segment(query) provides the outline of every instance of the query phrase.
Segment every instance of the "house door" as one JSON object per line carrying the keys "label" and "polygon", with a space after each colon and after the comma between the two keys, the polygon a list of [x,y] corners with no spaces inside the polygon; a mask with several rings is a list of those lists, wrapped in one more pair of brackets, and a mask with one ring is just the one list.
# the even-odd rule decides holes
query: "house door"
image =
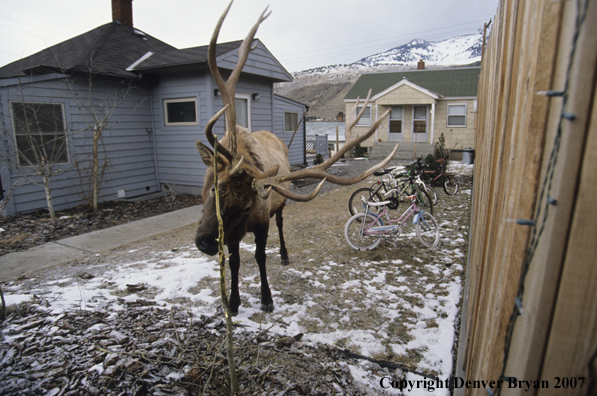
{"label": "house door", "polygon": [[412,142],[427,142],[428,118],[428,106],[413,106]]}
{"label": "house door", "polygon": [[391,109],[388,127],[388,141],[403,141],[403,106],[392,106]]}

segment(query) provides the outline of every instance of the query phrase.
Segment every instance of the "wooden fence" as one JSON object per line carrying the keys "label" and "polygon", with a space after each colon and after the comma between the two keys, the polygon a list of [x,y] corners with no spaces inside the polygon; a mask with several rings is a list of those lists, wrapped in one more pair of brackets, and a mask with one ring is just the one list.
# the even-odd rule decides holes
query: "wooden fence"
{"label": "wooden fence", "polygon": [[[471,381],[498,381],[488,387],[479,382],[456,391],[468,395],[506,394],[543,395],[587,395],[597,380],[597,100],[597,0],[562,1],[544,0],[537,1],[501,0],[483,56],[479,88],[471,239],[465,304],[457,369]],[[527,383],[511,382],[510,378],[529,382],[531,388],[526,392]]]}

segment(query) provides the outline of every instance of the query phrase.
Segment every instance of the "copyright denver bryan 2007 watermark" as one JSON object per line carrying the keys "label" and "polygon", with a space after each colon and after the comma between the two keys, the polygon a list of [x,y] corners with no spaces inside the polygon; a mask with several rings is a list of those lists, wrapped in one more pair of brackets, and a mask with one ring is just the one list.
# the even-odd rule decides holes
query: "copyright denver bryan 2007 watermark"
{"label": "copyright denver bryan 2007 watermark", "polygon": [[460,377],[451,377],[444,380],[437,379],[411,380],[397,380],[390,377],[382,377],[379,383],[381,387],[385,389],[392,388],[410,392],[416,389],[424,389],[429,392],[433,392],[437,389],[455,389],[462,388],[485,389],[487,388],[494,389],[502,388],[513,389],[517,388],[526,391],[533,389],[546,389],[551,388],[564,390],[569,389],[582,388],[585,381],[585,377],[554,377],[553,380],[522,380],[512,377],[502,380],[466,380]]}

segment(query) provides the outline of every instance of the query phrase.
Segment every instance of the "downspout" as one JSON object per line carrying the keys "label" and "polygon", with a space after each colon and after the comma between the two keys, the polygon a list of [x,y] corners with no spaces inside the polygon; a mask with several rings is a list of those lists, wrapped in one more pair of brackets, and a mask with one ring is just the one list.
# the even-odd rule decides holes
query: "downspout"
{"label": "downspout", "polygon": [[[375,131],[374,136],[374,141],[372,147],[378,142],[378,129],[379,129],[378,127]],[[379,110],[377,102],[375,105],[375,119],[377,122],[378,118],[378,114]],[[380,126],[381,128],[381,125]]]}
{"label": "downspout", "polygon": [[[271,101],[271,127],[269,130],[273,131],[275,135],[275,121],[274,123],[275,115],[275,96],[274,89],[274,85],[273,81],[270,85]],[[283,137],[283,132],[282,135]]]}
{"label": "downspout", "polygon": [[[12,183],[13,177],[10,166],[1,166],[5,164],[0,163],[0,187],[3,191],[2,198],[7,200],[6,204],[0,214],[8,215],[15,214],[14,200],[9,198],[8,196],[4,196],[4,191],[8,192]],[[8,134],[4,135],[3,133],[2,140],[2,147],[0,148],[2,151],[1,155],[9,156],[10,154],[8,139]],[[5,119],[3,100],[2,102],[2,97],[0,94],[0,118]],[[12,132],[6,131],[10,134]],[[3,187],[6,185],[6,189]],[[12,123],[12,120],[9,121]],[[8,106],[8,100],[7,103]]]}
{"label": "downspout", "polygon": [[153,89],[150,88],[150,92],[149,96],[150,100],[150,106],[151,126],[151,130],[153,145],[154,163],[154,167],[156,183],[157,191],[159,192],[161,191],[161,187],[159,175],[158,156],[157,149],[156,126],[155,128],[154,114]]}
{"label": "downspout", "polygon": [[304,160],[303,162],[305,166],[307,166],[306,151],[306,125],[307,121],[306,116],[309,110],[309,106],[305,106],[303,117],[304,117],[303,128],[303,156]]}
{"label": "downspout", "polygon": [[431,136],[430,142],[433,146],[434,139],[434,135],[435,115],[435,106],[436,100],[434,99],[432,103],[431,110],[431,129],[430,138]]}

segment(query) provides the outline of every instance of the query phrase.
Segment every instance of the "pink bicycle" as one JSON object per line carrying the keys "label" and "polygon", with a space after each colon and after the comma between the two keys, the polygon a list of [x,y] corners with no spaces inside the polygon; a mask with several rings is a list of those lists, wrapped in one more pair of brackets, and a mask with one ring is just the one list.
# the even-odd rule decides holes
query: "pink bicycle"
{"label": "pink bicycle", "polygon": [[[416,195],[405,197],[411,204],[401,216],[397,220],[393,220],[389,217],[387,206],[391,201],[376,202],[368,201],[363,198],[364,211],[356,214],[349,219],[345,226],[345,237],[351,247],[357,250],[371,250],[376,248],[382,239],[392,240],[397,238],[402,234],[403,226],[410,217],[414,214],[413,222],[417,237],[422,244],[428,247],[434,247],[438,245],[440,240],[439,229],[436,219],[428,212],[419,210],[416,203]],[[381,208],[378,213],[371,212],[370,208],[377,212]]]}

